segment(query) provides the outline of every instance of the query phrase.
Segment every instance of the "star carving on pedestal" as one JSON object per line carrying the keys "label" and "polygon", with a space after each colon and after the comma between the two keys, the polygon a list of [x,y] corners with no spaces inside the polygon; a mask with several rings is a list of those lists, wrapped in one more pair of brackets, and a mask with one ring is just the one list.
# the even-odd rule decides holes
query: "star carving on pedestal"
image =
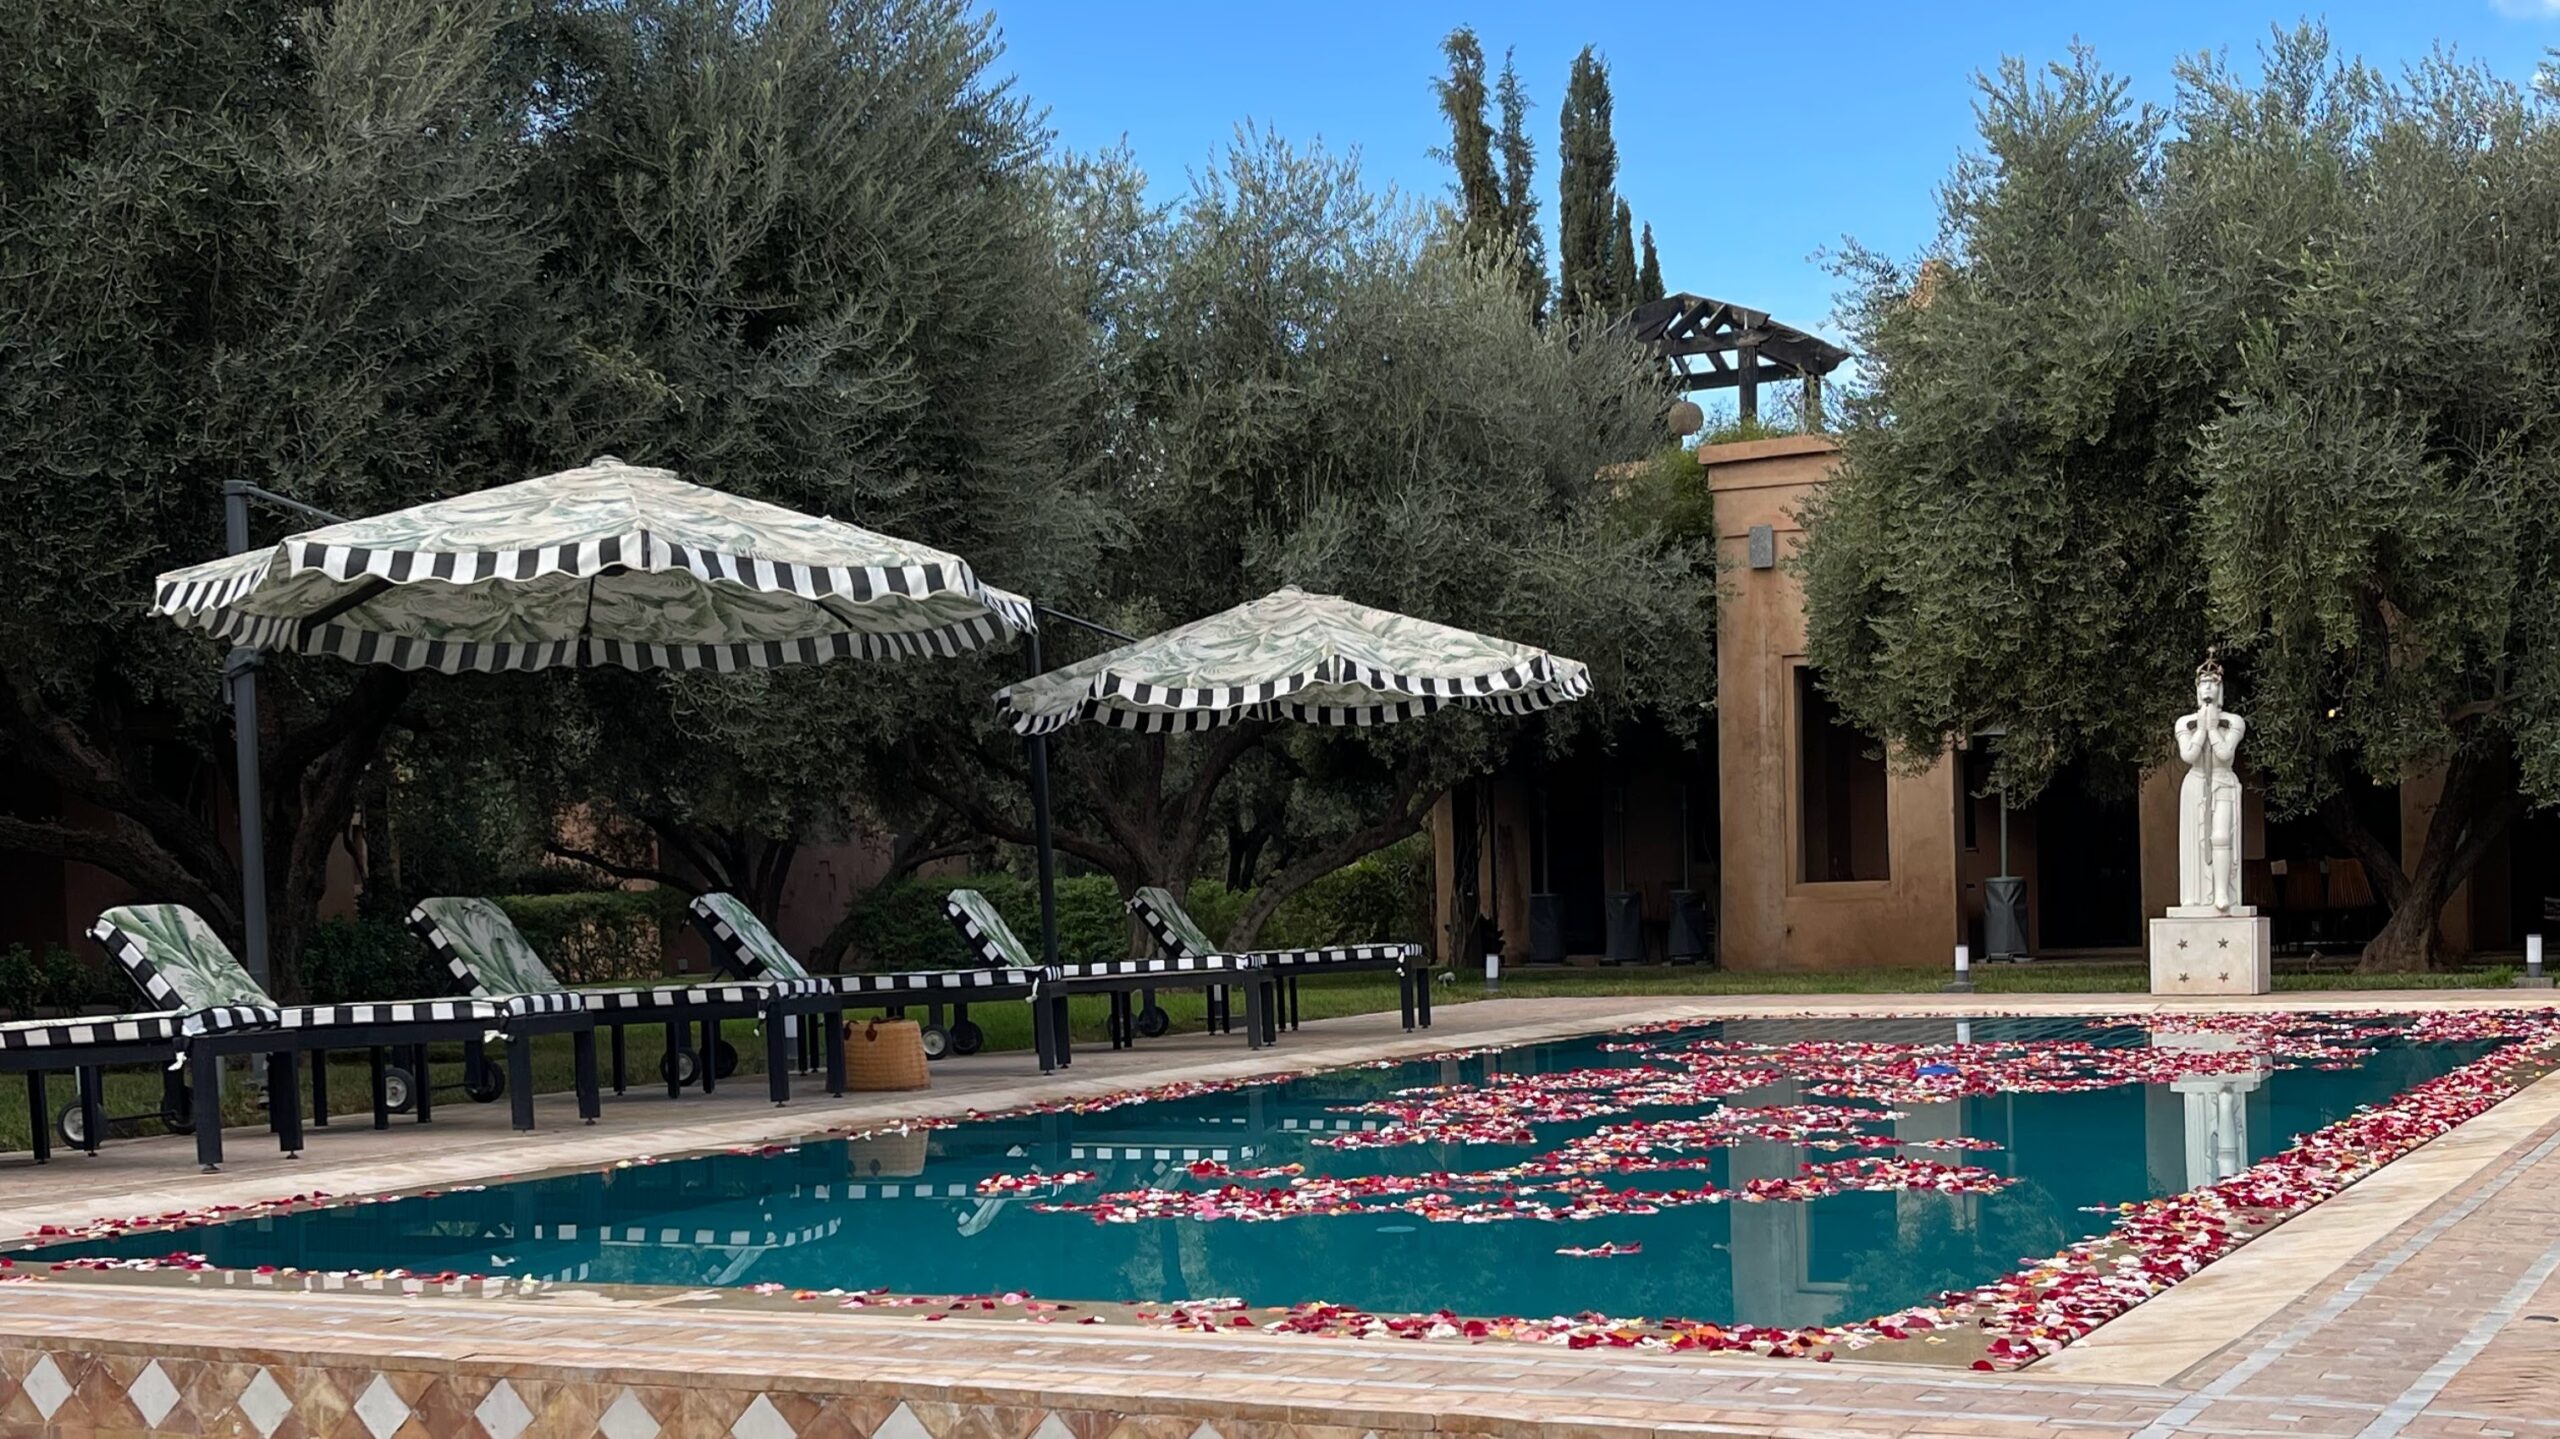
{"label": "star carving on pedestal", "polygon": [[2182,983],[2188,982],[2191,976],[2185,972],[2180,972],[2177,976],[2177,980]]}
{"label": "star carving on pedestal", "polygon": [[2230,973],[2226,970],[2219,973],[2218,980],[2222,982],[2228,982],[2230,978]]}
{"label": "star carving on pedestal", "polygon": [[2188,939],[2182,938],[2176,941],[2176,947],[2182,950],[2188,948],[2191,942]]}
{"label": "star carving on pedestal", "polygon": [[2218,944],[2221,949],[2228,949],[2231,945],[2230,939],[2226,937],[2219,940]]}

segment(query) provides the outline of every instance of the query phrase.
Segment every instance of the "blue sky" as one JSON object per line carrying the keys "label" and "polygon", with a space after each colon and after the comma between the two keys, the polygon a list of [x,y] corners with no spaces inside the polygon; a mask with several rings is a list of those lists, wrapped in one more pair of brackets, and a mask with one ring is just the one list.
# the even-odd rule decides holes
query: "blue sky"
{"label": "blue sky", "polygon": [[1439,40],[1456,24],[1474,25],[1494,64],[1512,47],[1534,98],[1545,219],[1552,247],[1555,109],[1572,55],[1594,43],[1611,63],[1622,195],[1655,230],[1668,286],[1754,305],[1801,327],[1829,333],[1834,283],[1817,256],[1847,235],[1900,256],[1922,247],[1935,231],[1935,188],[1972,137],[1973,76],[2009,54],[2046,62],[2083,39],[2146,100],[2166,101],[2176,58],[2216,48],[2249,59],[2274,24],[2324,18],[2339,48],[2395,70],[2441,43],[2523,81],[2560,39],[2560,0],[2364,0],[2319,11],[2241,0],[2058,4],[1786,4],[1532,3],[1528,0],[995,0],[1010,68],[1068,146],[1094,150],[1126,138],[1163,199],[1175,198],[1245,119],[1359,154],[1370,180],[1438,196],[1448,176],[1428,152],[1445,138],[1429,84],[1440,70]]}

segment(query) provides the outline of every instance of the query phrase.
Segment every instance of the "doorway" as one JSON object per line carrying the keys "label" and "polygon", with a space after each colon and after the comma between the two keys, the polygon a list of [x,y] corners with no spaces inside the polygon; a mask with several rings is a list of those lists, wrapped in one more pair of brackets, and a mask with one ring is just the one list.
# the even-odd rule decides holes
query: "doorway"
{"label": "doorway", "polygon": [[2054,951],[2140,948],[2142,941],[2140,828],[2135,781],[2129,774],[2118,784],[2106,784],[2085,762],[2074,762],[2062,771],[2035,804],[2039,901],[2042,909],[2039,949]]}
{"label": "doorway", "polygon": [[1600,954],[1605,945],[1605,855],[1608,821],[1607,788],[1591,766],[1580,763],[1556,766],[1543,780],[1538,800],[1542,810],[1531,829],[1532,886],[1555,895],[1562,943],[1568,955]]}

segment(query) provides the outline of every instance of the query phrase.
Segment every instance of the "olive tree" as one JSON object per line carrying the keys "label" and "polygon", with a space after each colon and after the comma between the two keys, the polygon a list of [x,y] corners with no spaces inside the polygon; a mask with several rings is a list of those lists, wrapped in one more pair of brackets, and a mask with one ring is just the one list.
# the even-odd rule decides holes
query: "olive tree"
{"label": "olive tree", "polygon": [[[1643,707],[1695,721],[1711,693],[1712,553],[1622,508],[1599,472],[1659,446],[1667,397],[1648,358],[1599,334],[1538,326],[1502,255],[1482,255],[1409,209],[1367,190],[1349,161],[1249,134],[1168,213],[1085,199],[1074,213],[1119,219],[1121,230],[1076,252],[1116,258],[1092,342],[1107,389],[1094,480],[1122,521],[1098,568],[1057,592],[1063,607],[1147,634],[1292,584],[1548,647],[1594,664],[1598,696],[1526,725],[1551,739]],[[1061,851],[1134,886],[1184,882],[1205,869],[1226,832],[1230,786],[1290,794],[1293,812],[1328,818],[1294,830],[1240,924],[1243,941],[1286,895],[1337,867],[1416,831],[1437,795],[1513,739],[1523,722],[1449,713],[1360,735],[1250,722],[1194,736],[1138,736],[1083,726],[1053,738]],[[947,727],[908,737],[909,779],[1000,840],[1028,839],[1016,746],[984,731],[965,744]],[[1108,643],[1052,625],[1052,663]],[[1134,193],[1126,163],[1087,176],[1110,194]]]}
{"label": "olive tree", "polygon": [[[2553,568],[2560,462],[2553,422],[2560,318],[2560,121],[2553,99],[2443,58],[2394,78],[2333,55],[2322,32],[2309,28],[2275,37],[2254,74],[2212,57],[2183,64],[2169,111],[2142,108],[2085,53],[2041,76],[2012,61],[1981,83],[1981,146],[1949,178],[1938,246],[1915,265],[1852,250],[1850,312],[1865,375],[1847,406],[1840,479],[1813,508],[1804,556],[1811,654],[1846,714],[1915,764],[1996,723],[1998,781],[2012,798],[2030,797],[2073,757],[2155,764],[2207,646],[2221,646],[2254,726],[2245,758],[2274,815],[2316,814],[2366,866],[2392,916],[2363,959],[2368,968],[2425,968],[2436,958],[2438,913],[2523,806],[2560,800],[2560,593]],[[2403,856],[2356,818],[2352,787],[2429,779],[2443,794],[2417,846]]]}

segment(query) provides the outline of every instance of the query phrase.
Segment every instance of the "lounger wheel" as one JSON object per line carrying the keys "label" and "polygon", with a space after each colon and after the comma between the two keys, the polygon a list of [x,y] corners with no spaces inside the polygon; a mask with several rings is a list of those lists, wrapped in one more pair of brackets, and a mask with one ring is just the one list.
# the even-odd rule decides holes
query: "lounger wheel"
{"label": "lounger wheel", "polygon": [[950,1028],[949,1037],[950,1050],[954,1053],[965,1056],[979,1052],[983,1048],[984,1034],[982,1029],[975,1021],[963,1019],[955,1021]]}
{"label": "lounger wheel", "polygon": [[1140,1011],[1136,1018],[1136,1029],[1141,1036],[1151,1038],[1161,1037],[1170,1030],[1170,1016],[1161,1006],[1149,1004]]}
{"label": "lounger wheel", "polygon": [[714,1051],[716,1067],[715,1077],[721,1079],[729,1078],[737,1071],[739,1063],[739,1052],[732,1043],[724,1039],[716,1040]]}
{"label": "lounger wheel", "polygon": [[482,1078],[476,1083],[466,1081],[463,1087],[465,1095],[473,1102],[483,1104],[492,1103],[502,1097],[506,1088],[506,1075],[502,1068],[492,1064],[483,1066]]}
{"label": "lounger wheel", "polygon": [[700,1073],[700,1057],[690,1050],[671,1050],[662,1052],[658,1070],[662,1081],[679,1088],[688,1087],[695,1083]]}
{"label": "lounger wheel", "polygon": [[416,1099],[414,1076],[402,1066],[385,1066],[383,1088],[386,1108],[393,1113],[408,1113],[413,1107]]}
{"label": "lounger wheel", "polygon": [[86,1148],[86,1133],[85,1112],[81,1103],[76,1100],[63,1106],[57,1113],[54,1122],[55,1131],[64,1143],[75,1148]]}
{"label": "lounger wheel", "polygon": [[954,1043],[952,1034],[943,1028],[932,1026],[921,1026],[920,1031],[921,1047],[928,1061],[940,1059],[953,1050]]}

